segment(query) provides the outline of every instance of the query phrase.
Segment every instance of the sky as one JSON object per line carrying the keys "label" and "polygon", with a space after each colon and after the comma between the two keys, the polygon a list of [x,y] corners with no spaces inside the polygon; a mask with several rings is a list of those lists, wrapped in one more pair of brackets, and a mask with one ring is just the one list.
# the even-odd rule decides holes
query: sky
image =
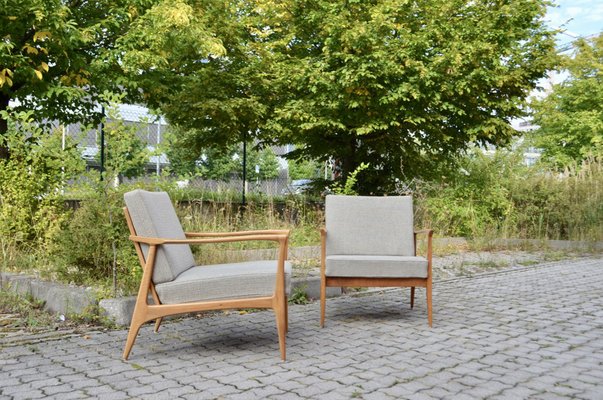
{"label": "sky", "polygon": [[570,42],[579,37],[583,37],[599,33],[603,31],[603,0],[555,0],[556,7],[550,7],[545,18],[549,26],[553,28],[561,28],[566,31],[558,36],[558,42],[560,46]]}

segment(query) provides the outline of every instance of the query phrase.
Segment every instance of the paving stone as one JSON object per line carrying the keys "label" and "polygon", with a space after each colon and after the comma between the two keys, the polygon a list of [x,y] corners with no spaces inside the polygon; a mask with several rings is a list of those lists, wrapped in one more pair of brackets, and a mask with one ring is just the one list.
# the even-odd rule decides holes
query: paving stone
{"label": "paving stone", "polygon": [[408,290],[390,289],[329,299],[327,325],[323,330],[317,327],[319,303],[289,307],[290,331],[287,339],[288,361],[279,360],[273,312],[257,312],[245,315],[216,313],[206,318],[191,318],[168,320],[157,335],[148,324],[141,329],[129,362],[120,359],[126,335],[124,330],[92,333],[87,340],[76,334],[44,341],[38,338],[30,345],[10,345],[0,341],[0,399],[33,398],[65,399],[74,398],[122,399],[133,398],[158,399],[284,399],[317,398],[329,400],[360,398],[367,400],[408,398],[417,399],[543,399],[570,398],[600,400],[603,396],[603,313],[600,306],[600,289],[603,285],[603,257],[597,257],[555,262],[510,271],[434,283],[434,328],[427,327],[424,297],[418,297],[415,310],[408,309]]}

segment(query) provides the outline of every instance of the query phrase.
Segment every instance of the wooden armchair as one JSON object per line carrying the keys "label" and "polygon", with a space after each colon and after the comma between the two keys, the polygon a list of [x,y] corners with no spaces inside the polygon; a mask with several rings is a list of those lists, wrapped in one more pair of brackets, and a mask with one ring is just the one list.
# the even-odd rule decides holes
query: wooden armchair
{"label": "wooden armchair", "polygon": [[[248,308],[271,308],[275,311],[281,358],[286,359],[285,336],[288,329],[287,299],[290,288],[291,266],[287,259],[289,230],[246,231],[227,233],[187,233],[183,231],[168,194],[164,192],[150,192],[142,190],[135,190],[124,195],[126,205],[124,211],[133,241],[143,270],[143,274],[123,355],[123,360],[127,359],[142,324],[155,319],[155,332],[159,329],[163,316],[210,310]],[[196,245],[225,242],[246,241],[252,240],[275,241],[279,245],[278,259],[203,266],[196,266],[190,247],[191,243]],[[148,304],[149,293],[153,297],[153,304]]]}
{"label": "wooden armchair", "polygon": [[[321,229],[321,313],[320,326],[324,327],[326,300],[326,287],[410,287],[410,307],[414,307],[415,287],[426,287],[428,322],[432,327],[432,230],[413,231],[413,211],[412,196],[375,197],[359,196],[327,196],[325,203],[325,220],[326,228]],[[417,234],[427,234],[427,257],[417,256],[416,249]]]}

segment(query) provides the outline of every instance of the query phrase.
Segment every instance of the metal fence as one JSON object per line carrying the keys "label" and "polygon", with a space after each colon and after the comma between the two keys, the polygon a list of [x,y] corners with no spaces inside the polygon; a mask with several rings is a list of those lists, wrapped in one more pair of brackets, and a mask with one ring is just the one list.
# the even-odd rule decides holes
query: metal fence
{"label": "metal fence", "polygon": [[[164,153],[156,154],[156,150],[165,142],[165,134],[169,126],[164,118],[149,113],[146,108],[132,105],[120,105],[118,115],[119,121],[127,127],[135,127],[136,135],[153,155],[149,157],[145,170],[145,175],[139,178],[143,180],[160,175],[170,166],[169,159]],[[50,124],[55,129],[61,130],[64,140],[68,138],[76,142],[81,151],[82,156],[86,161],[88,169],[100,169],[101,126],[85,126],[79,123],[64,125],[56,121]],[[282,195],[289,193],[287,164],[282,160],[279,178],[263,181],[248,181],[245,186],[246,193],[260,193],[270,196]],[[214,191],[242,191],[243,184],[242,180],[219,181],[203,179],[199,177],[186,180],[179,180],[178,177],[173,177],[175,184],[182,188],[186,187]],[[281,156],[289,151],[288,147],[273,148],[277,156]],[[113,120],[107,118],[106,124],[110,124]]]}

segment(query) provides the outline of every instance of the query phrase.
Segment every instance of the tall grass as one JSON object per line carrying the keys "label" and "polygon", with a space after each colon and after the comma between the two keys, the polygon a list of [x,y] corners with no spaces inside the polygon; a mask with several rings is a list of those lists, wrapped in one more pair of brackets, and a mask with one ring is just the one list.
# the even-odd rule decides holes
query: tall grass
{"label": "tall grass", "polygon": [[551,239],[593,241],[603,241],[603,161],[594,159],[568,168],[562,172],[552,171],[543,166],[524,167],[514,154],[500,154],[493,157],[478,154],[462,164],[463,177],[455,176],[445,182],[433,183],[419,183],[415,191],[416,219],[423,225],[431,226],[441,236],[463,236],[471,238],[496,238]]}
{"label": "tall grass", "polygon": [[[515,153],[493,155],[476,154],[460,161],[458,170],[438,182],[419,182],[414,189],[415,219],[417,227],[431,227],[439,237],[460,236],[481,240],[501,238],[554,239],[603,241],[603,161],[594,159],[567,169],[561,173],[548,170],[543,167],[525,167]],[[0,237],[0,265],[2,270],[28,272],[63,281],[103,287],[112,293],[112,275],[115,271],[114,255],[117,259],[118,294],[135,293],[140,277],[140,267],[121,212],[124,192],[135,187],[125,185],[104,194],[88,191],[76,210],[66,209],[61,229],[42,244],[7,235]],[[319,228],[324,224],[324,215],[320,206],[295,197],[279,203],[267,198],[252,199],[244,209],[231,195],[221,197],[200,192],[190,193],[165,183],[154,183],[146,189],[169,191],[176,204],[176,209],[185,230],[205,232],[265,229],[291,229],[290,247],[319,245]],[[194,246],[198,263],[232,262],[233,251],[271,247],[275,244],[258,242],[231,244]],[[113,216],[113,223],[109,223],[108,212]]]}

